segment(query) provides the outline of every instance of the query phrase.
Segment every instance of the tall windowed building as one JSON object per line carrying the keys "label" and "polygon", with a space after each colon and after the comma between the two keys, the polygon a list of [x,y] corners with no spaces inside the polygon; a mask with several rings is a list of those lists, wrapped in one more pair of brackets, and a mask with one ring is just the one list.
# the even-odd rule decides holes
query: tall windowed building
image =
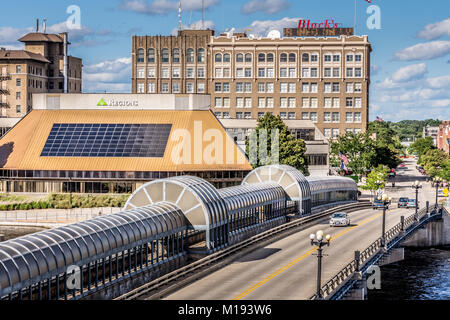
{"label": "tall windowed building", "polygon": [[[367,129],[369,109],[370,61],[371,46],[367,36],[356,36],[346,30],[346,35],[334,36],[313,36],[300,37],[296,36],[282,37],[253,37],[242,33],[214,35],[213,30],[180,30],[177,36],[133,36],[132,47],[132,58],[133,64],[132,87],[133,93],[206,93],[211,95],[211,106],[217,118],[238,118],[255,119],[269,112],[287,119],[311,120],[327,138],[334,138],[347,132],[363,132]],[[285,29],[285,34],[293,35],[292,29]]]}
{"label": "tall windowed building", "polygon": [[33,104],[32,95],[36,93],[81,93],[82,87],[82,60],[68,55],[68,33],[52,34],[34,32],[26,35],[19,39],[25,46],[24,50],[7,50],[0,47],[0,137],[31,110]]}

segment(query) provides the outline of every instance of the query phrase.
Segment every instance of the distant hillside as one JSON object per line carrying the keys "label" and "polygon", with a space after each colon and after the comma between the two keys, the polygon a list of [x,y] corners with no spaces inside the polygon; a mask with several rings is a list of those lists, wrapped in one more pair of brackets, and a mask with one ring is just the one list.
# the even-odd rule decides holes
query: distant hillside
{"label": "distant hillside", "polygon": [[403,120],[399,122],[389,122],[390,128],[394,130],[398,136],[401,141],[412,141],[414,137],[421,137],[423,132],[423,128],[426,126],[436,126],[440,125],[442,121],[440,120],[426,119],[428,120]]}

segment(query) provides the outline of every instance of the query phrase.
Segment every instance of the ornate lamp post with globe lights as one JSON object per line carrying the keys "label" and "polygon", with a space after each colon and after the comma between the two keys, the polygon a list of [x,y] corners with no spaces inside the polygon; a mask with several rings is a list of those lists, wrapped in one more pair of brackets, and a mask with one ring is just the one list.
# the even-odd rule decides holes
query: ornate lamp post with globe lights
{"label": "ornate lamp post with globe lights", "polygon": [[419,220],[418,213],[418,191],[421,187],[422,189],[422,183],[421,183],[417,180],[412,184],[412,188],[415,189],[415,197],[416,201],[415,208],[415,213],[414,217],[416,222]]}
{"label": "ornate lamp post with globe lights", "polygon": [[317,286],[317,291],[316,295],[317,299],[323,299],[323,297],[321,291],[321,282],[322,256],[323,258],[322,251],[323,251],[322,247],[326,245],[329,246],[330,244],[331,237],[328,233],[324,239],[324,234],[322,230],[318,230],[316,234],[312,234],[310,235],[311,245],[319,247],[317,248],[318,252],[317,256],[318,260]]}
{"label": "ornate lamp post with globe lights", "polygon": [[432,180],[434,180],[436,188],[436,199],[435,208],[437,211],[438,205],[438,192],[440,184],[442,181],[442,179],[438,176],[437,176]]}
{"label": "ornate lamp post with globe lights", "polygon": [[384,248],[386,248],[386,240],[385,236],[386,230],[385,232],[386,226],[386,211],[392,199],[393,198],[388,198],[387,194],[383,194],[382,196],[377,199],[380,200],[383,202],[383,210],[382,227],[381,246]]}

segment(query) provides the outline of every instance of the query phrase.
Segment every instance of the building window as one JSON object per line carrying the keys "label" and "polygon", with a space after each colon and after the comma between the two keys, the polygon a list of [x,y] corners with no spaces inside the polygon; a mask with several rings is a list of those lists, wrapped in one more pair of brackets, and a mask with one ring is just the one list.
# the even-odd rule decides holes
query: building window
{"label": "building window", "polygon": [[309,112],[302,112],[301,117],[302,120],[309,120]]}
{"label": "building window", "polygon": [[355,57],[355,62],[361,62],[362,60],[362,55],[360,54],[356,54]]}
{"label": "building window", "polygon": [[258,68],[258,77],[260,77],[264,78],[265,76],[265,68]]}
{"label": "building window", "polygon": [[355,112],[354,117],[354,121],[358,123],[362,122],[361,121],[361,113],[359,112]]}
{"label": "building window", "polygon": [[347,54],[346,59],[347,62],[353,62],[353,55],[351,54]]}
{"label": "building window", "polygon": [[353,77],[353,68],[346,68],[346,77]]}
{"label": "building window", "polygon": [[172,77],[177,78],[181,77],[180,76],[180,68],[178,67],[173,67],[172,70]]}
{"label": "building window", "polygon": [[309,54],[307,53],[303,53],[302,56],[302,62],[309,62]]}
{"label": "building window", "polygon": [[280,62],[283,63],[284,63],[288,61],[288,57],[286,53],[282,53],[280,56]]}
{"label": "building window", "polygon": [[339,93],[340,89],[340,84],[338,83],[333,83],[332,88],[333,93]]}
{"label": "building window", "polygon": [[339,136],[339,129],[335,128],[333,129],[332,130],[332,138],[338,138]]}
{"label": "building window", "polygon": [[317,112],[311,112],[310,115],[310,119],[313,123],[317,123],[318,121],[318,116]]}
{"label": "building window", "polygon": [[274,106],[274,98],[267,98],[266,101],[266,107],[269,108],[273,108]]}
{"label": "building window", "polygon": [[339,62],[340,60],[340,55],[338,54],[333,54],[333,62]]}
{"label": "building window", "polygon": [[346,107],[349,108],[353,107],[353,98],[346,98]]}
{"label": "building window", "polygon": [[145,69],[143,68],[138,68],[137,73],[137,77],[140,78],[145,78]]}
{"label": "building window", "polygon": [[251,119],[251,112],[244,112],[244,118],[247,119]]}
{"label": "building window", "polygon": [[230,76],[230,68],[223,68],[223,77],[225,78],[229,78]]}
{"label": "building window", "polygon": [[263,118],[265,113],[263,112],[258,112],[258,118]]}
{"label": "building window", "polygon": [[296,62],[296,55],[294,53],[290,53],[289,56],[289,62]]}
{"label": "building window", "polygon": [[332,106],[332,99],[330,98],[324,98],[324,107],[327,108],[331,108]]}
{"label": "building window", "polygon": [[295,108],[296,106],[296,98],[288,98],[288,107],[291,108]]}
{"label": "building window", "polygon": [[238,63],[242,63],[244,58],[243,54],[237,54],[236,57],[236,62]]}
{"label": "building window", "polygon": [[137,52],[137,63],[144,63],[145,61],[145,54],[144,49],[140,48],[139,48]]}
{"label": "building window", "polygon": [[236,92],[241,93],[243,93],[243,83],[241,82],[237,82],[236,85]]}
{"label": "building window", "polygon": [[169,63],[169,49],[165,48],[163,49],[162,50],[162,63]]}
{"label": "building window", "polygon": [[331,55],[329,54],[325,54],[324,57],[324,62],[331,62]]}
{"label": "building window", "polygon": [[252,91],[252,83],[248,82],[246,82],[245,85],[245,93],[251,93]]}
{"label": "building window", "polygon": [[186,85],[186,92],[189,93],[194,93],[194,83],[190,82],[187,82]]}
{"label": "building window", "polygon": [[166,78],[166,79],[170,77],[170,72],[168,67],[163,67],[162,70],[162,78]]}
{"label": "building window", "polygon": [[296,76],[296,68],[289,68],[289,77],[291,78],[295,78]]}
{"label": "building window", "polygon": [[226,83],[223,83],[223,92],[228,93],[230,92],[230,85],[227,81]]}
{"label": "building window", "polygon": [[215,68],[215,72],[214,72],[215,74],[215,78],[221,78],[223,77],[222,68]]}
{"label": "building window", "polygon": [[335,123],[339,123],[340,121],[340,113],[338,112],[333,112],[332,115],[332,122]]}
{"label": "building window", "polygon": [[274,55],[272,53],[268,53],[267,56],[267,62],[269,62],[273,63],[274,61]]}
{"label": "building window", "polygon": [[333,77],[336,78],[340,77],[340,68],[333,68]]}
{"label": "building window", "polygon": [[340,106],[340,98],[333,98],[333,108],[339,108]]}
{"label": "building window", "polygon": [[283,82],[281,83],[280,84],[280,93],[287,93],[288,91],[288,84]]}
{"label": "building window", "polygon": [[318,99],[316,98],[311,98],[310,103],[311,108],[317,108],[318,106]]}
{"label": "building window", "polygon": [[326,123],[330,123],[331,121],[331,113],[329,112],[324,112],[324,122]]}
{"label": "building window", "polygon": [[245,68],[245,77],[250,77],[252,76],[252,72],[251,68]]}
{"label": "building window", "polygon": [[217,118],[222,118],[222,113],[220,112],[216,112],[214,113],[216,117]]}
{"label": "building window", "polygon": [[244,69],[242,68],[237,68],[236,71],[236,76],[237,78],[241,78],[244,77]]}
{"label": "building window", "polygon": [[144,83],[138,83],[137,86],[137,92],[140,93],[144,93]]}
{"label": "building window", "polygon": [[280,77],[284,78],[287,77],[288,77],[288,69],[286,68],[280,68]]}
{"label": "building window", "polygon": [[21,113],[21,106],[20,105],[16,105],[16,113]]}
{"label": "building window", "polygon": [[21,92],[16,92],[16,100],[20,100],[21,98]]}
{"label": "building window", "polygon": [[21,65],[17,65],[16,68],[16,73],[21,73],[22,70]]}
{"label": "building window", "polygon": [[22,79],[18,78],[16,80],[16,86],[19,87],[21,86],[21,80]]}
{"label": "building window", "polygon": [[274,93],[274,83],[267,83],[266,88],[266,92],[269,93]]}
{"label": "building window", "polygon": [[173,83],[172,84],[172,93],[178,93],[180,92],[180,88],[179,83],[175,82]]}
{"label": "building window", "polygon": [[302,83],[302,93],[309,93],[309,83]]}
{"label": "building window", "polygon": [[153,67],[149,67],[148,70],[148,77],[151,78],[155,78],[156,74],[155,73],[155,68]]}
{"label": "building window", "polygon": [[355,77],[362,77],[362,69],[360,68],[355,68]]}
{"label": "building window", "polygon": [[244,100],[245,104],[245,108],[251,108],[252,106],[252,99],[250,98],[245,98]]}
{"label": "building window", "polygon": [[353,113],[351,112],[346,112],[346,122],[348,123],[352,123],[353,121]]}
{"label": "building window", "polygon": [[325,128],[324,131],[324,135],[326,138],[330,138],[331,136],[331,129],[327,128]]}
{"label": "building window", "polygon": [[324,92],[327,93],[331,93],[331,83],[324,83]]}
{"label": "building window", "polygon": [[194,69],[193,67],[189,67],[187,68],[186,69],[186,77],[189,78],[194,78]]}
{"label": "building window", "polygon": [[155,87],[155,83],[148,83],[148,93],[154,93],[156,92]]}
{"label": "building window", "polygon": [[241,112],[236,112],[236,118],[238,119],[242,119],[243,117],[243,113]]}
{"label": "building window", "polygon": [[245,62],[248,63],[252,62],[252,55],[248,53],[246,54],[245,55]]}
{"label": "building window", "polygon": [[311,77],[315,78],[318,77],[318,69],[316,68],[311,68]]}
{"label": "building window", "polygon": [[317,93],[318,91],[318,84],[316,83],[311,83],[311,93]]}
{"label": "building window", "polygon": [[222,106],[222,98],[218,97],[215,98],[215,102],[214,106],[217,108],[221,108]]}
{"label": "building window", "polygon": [[227,98],[223,98],[223,107],[226,108],[230,108],[230,98],[226,97]]}
{"label": "building window", "polygon": [[309,108],[309,98],[302,98],[302,107],[305,108]]}
{"label": "building window", "polygon": [[205,61],[205,50],[204,48],[200,48],[198,49],[197,58],[197,62],[202,63],[206,62]]}
{"label": "building window", "polygon": [[204,78],[205,76],[205,68],[203,67],[198,67],[197,70],[197,77],[200,78]]}
{"label": "building window", "polygon": [[155,61],[155,49],[151,48],[149,49],[148,50],[148,63],[154,63]]}
{"label": "building window", "polygon": [[194,49],[190,48],[188,48],[186,52],[186,62],[189,63],[194,63]]}
{"label": "building window", "polygon": [[215,62],[217,63],[221,63],[222,61],[222,54],[218,53],[216,54],[215,55]]}
{"label": "building window", "polygon": [[221,83],[215,83],[215,92],[217,93],[222,91],[222,87]]}
{"label": "building window", "polygon": [[175,63],[179,63],[180,61],[180,52],[178,48],[174,48],[172,54],[172,62]]}
{"label": "building window", "polygon": [[331,68],[324,68],[324,77],[331,77]]}
{"label": "building window", "polygon": [[162,93],[169,93],[169,83],[162,83]]}
{"label": "building window", "polygon": [[272,68],[268,68],[266,69],[267,77],[270,78],[274,78],[274,69]]}
{"label": "building window", "polygon": [[354,101],[354,107],[357,108],[361,108],[362,106],[362,102],[361,98],[355,98]]}
{"label": "building window", "polygon": [[287,106],[287,98],[280,98],[280,108],[286,108]]}
{"label": "building window", "polygon": [[265,108],[265,98],[258,98],[258,108]]}
{"label": "building window", "polygon": [[231,61],[230,54],[226,53],[223,55],[223,62],[229,62]]}
{"label": "building window", "polygon": [[264,53],[260,53],[259,55],[258,53],[258,62],[265,62],[266,60],[266,55]]}
{"label": "building window", "polygon": [[349,93],[353,93],[353,83],[347,83],[346,86],[346,92]]}
{"label": "building window", "polygon": [[302,77],[305,78],[309,78],[310,76],[310,69],[308,68],[302,68]]}
{"label": "building window", "polygon": [[284,120],[287,119],[287,113],[285,112],[280,112],[280,118]]}
{"label": "building window", "polygon": [[265,83],[258,83],[258,93],[265,93]]}
{"label": "building window", "polygon": [[289,93],[296,93],[296,83],[289,83],[288,85],[288,89]]}
{"label": "building window", "polygon": [[236,98],[236,107],[239,108],[243,108],[244,106],[244,99],[242,98]]}
{"label": "building window", "polygon": [[311,62],[317,62],[318,60],[318,55],[316,54],[311,54],[310,59],[311,57]]}
{"label": "building window", "polygon": [[362,84],[360,83],[355,83],[355,92],[357,93],[361,93],[362,91]]}
{"label": "building window", "polygon": [[292,119],[290,120],[295,119],[296,119],[296,113],[294,112],[289,112],[288,115],[288,119]]}
{"label": "building window", "polygon": [[203,82],[197,84],[197,93],[205,93],[205,83],[201,83]]}

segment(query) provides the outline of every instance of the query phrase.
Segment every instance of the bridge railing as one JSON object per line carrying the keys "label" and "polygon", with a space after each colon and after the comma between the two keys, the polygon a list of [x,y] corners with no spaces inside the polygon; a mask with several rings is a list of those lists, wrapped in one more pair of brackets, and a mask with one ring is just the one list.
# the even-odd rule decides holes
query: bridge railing
{"label": "bridge railing", "polygon": [[[326,299],[335,293],[341,288],[350,280],[352,279],[354,274],[358,271],[378,254],[382,248],[382,239],[381,237],[376,240],[368,247],[360,253],[360,258],[359,262],[355,259],[353,260],[345,266],[334,276],[322,286],[321,291],[322,296]],[[390,243],[394,241],[402,232],[407,230],[415,224],[415,215],[411,215],[406,218],[403,224],[400,222],[386,232],[385,237],[387,248],[391,247]],[[426,208],[422,208],[418,212],[419,221],[423,219],[428,213]],[[317,299],[317,295],[315,294],[309,299]]]}

